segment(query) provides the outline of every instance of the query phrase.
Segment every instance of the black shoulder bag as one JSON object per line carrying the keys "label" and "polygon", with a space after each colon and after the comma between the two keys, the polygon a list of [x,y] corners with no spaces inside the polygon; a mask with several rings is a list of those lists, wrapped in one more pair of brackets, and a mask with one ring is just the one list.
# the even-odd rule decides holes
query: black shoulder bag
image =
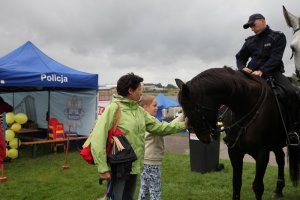
{"label": "black shoulder bag", "polygon": [[132,162],[136,161],[137,157],[129,142],[128,141],[121,131],[117,127],[120,116],[121,110],[119,104],[116,116],[116,122],[113,129],[112,138],[110,142],[112,143],[112,146],[108,154],[108,163],[110,164],[112,172],[113,177],[117,178],[126,179],[128,178],[132,168]]}

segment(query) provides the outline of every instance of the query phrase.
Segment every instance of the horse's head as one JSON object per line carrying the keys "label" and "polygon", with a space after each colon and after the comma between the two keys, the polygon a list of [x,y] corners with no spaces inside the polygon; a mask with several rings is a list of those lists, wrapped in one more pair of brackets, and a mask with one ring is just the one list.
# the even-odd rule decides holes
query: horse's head
{"label": "horse's head", "polygon": [[290,45],[294,58],[295,66],[296,70],[296,74],[300,77],[300,38],[300,18],[299,18],[287,11],[285,7],[283,5],[283,12],[286,22],[289,27],[293,28],[294,33]]}
{"label": "horse's head", "polygon": [[178,100],[181,105],[183,110],[185,114],[188,119],[188,124],[192,130],[202,142],[207,143],[212,142],[213,136],[216,132],[217,127],[216,126],[217,121],[218,109],[214,108],[213,103],[209,97],[201,97],[202,94],[194,92],[193,91],[194,88],[190,85],[186,84],[179,79],[175,79],[177,85],[180,89],[178,96]]}

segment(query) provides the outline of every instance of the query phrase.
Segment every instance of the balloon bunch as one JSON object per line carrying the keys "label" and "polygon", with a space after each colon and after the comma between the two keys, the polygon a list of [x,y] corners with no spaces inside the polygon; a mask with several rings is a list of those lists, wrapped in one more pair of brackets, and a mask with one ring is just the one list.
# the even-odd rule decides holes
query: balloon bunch
{"label": "balloon bunch", "polygon": [[6,117],[7,129],[5,133],[5,140],[7,144],[6,152],[6,156],[12,159],[14,159],[18,157],[18,148],[21,144],[21,141],[17,138],[15,136],[15,132],[17,132],[21,130],[21,125],[27,122],[28,118],[26,114],[22,113],[18,113],[15,115],[14,113],[10,112],[8,113],[6,113]]}

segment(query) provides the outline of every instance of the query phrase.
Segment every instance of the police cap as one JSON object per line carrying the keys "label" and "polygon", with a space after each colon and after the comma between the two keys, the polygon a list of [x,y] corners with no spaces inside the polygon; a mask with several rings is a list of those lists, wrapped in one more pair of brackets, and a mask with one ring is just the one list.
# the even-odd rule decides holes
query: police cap
{"label": "police cap", "polygon": [[244,27],[242,28],[246,29],[250,27],[255,21],[255,20],[260,19],[265,19],[263,15],[258,13],[251,15],[249,18],[248,22],[242,26]]}

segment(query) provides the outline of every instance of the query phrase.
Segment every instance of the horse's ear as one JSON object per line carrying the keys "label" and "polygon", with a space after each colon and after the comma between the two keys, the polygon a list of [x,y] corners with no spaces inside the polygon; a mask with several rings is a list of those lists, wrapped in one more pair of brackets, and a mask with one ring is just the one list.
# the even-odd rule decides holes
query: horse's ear
{"label": "horse's ear", "polygon": [[181,80],[179,79],[175,79],[175,81],[177,85],[181,91],[182,95],[187,96],[188,96],[189,90],[188,86]]}
{"label": "horse's ear", "polygon": [[184,82],[181,80],[176,78],[175,80],[176,84],[179,88],[180,89],[182,89],[182,85],[184,85]]}
{"label": "horse's ear", "polygon": [[189,95],[189,89],[187,85],[185,84],[183,84],[181,90],[182,97],[183,96],[188,97]]}
{"label": "horse's ear", "polygon": [[285,20],[288,26],[294,28],[298,26],[298,17],[295,16],[286,10],[286,9],[283,5],[283,12]]}

